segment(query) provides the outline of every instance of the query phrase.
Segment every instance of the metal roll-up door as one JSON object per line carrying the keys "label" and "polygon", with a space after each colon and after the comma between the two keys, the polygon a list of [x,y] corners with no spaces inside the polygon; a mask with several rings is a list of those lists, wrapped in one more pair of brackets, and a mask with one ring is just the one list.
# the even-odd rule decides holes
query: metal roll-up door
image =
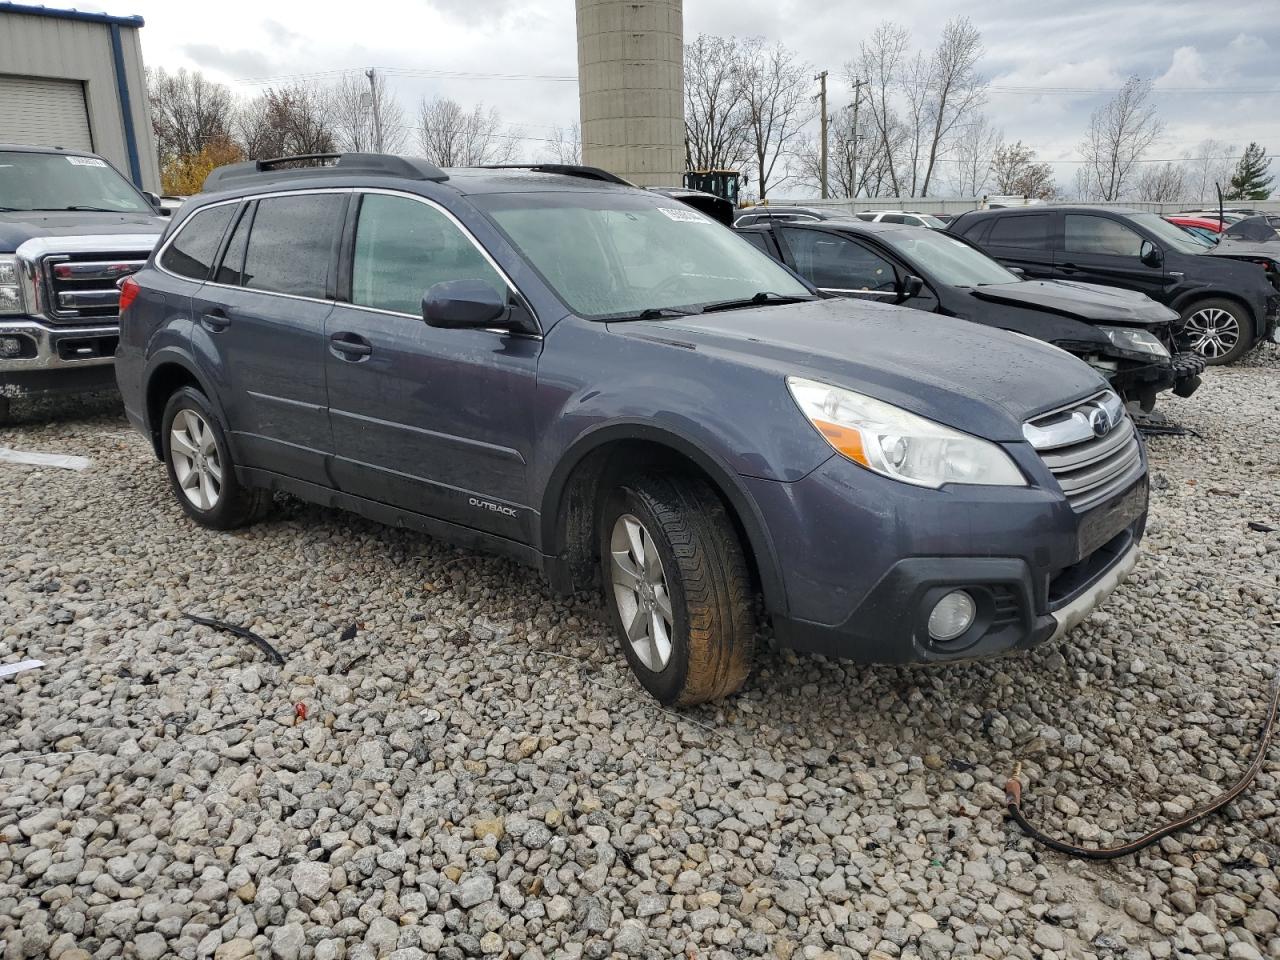
{"label": "metal roll-up door", "polygon": [[0,75],[0,143],[54,146],[80,150],[93,150],[84,95],[84,87],[81,81]]}

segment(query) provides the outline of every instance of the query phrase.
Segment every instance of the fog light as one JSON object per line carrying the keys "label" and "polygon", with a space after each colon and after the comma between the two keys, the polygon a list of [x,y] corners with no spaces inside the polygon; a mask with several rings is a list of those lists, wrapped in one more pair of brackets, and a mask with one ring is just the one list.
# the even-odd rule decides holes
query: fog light
{"label": "fog light", "polygon": [[14,358],[20,356],[23,346],[22,341],[16,337],[4,336],[0,338],[0,358]]}
{"label": "fog light", "polygon": [[964,634],[973,625],[976,615],[976,605],[972,597],[964,590],[957,590],[947,594],[939,600],[932,610],[928,622],[929,635],[933,640],[943,642],[954,640]]}

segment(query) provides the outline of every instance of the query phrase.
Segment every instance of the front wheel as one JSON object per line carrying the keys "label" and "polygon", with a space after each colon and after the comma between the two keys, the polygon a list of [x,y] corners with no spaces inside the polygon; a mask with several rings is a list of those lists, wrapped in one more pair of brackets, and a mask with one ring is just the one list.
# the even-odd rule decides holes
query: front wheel
{"label": "front wheel", "polygon": [[1179,339],[1182,345],[1201,356],[1209,365],[1223,365],[1233,363],[1245,354],[1253,344],[1254,336],[1253,323],[1246,310],[1234,301],[1222,299],[1209,299],[1193,303],[1182,312],[1183,322]]}
{"label": "front wheel", "polygon": [[750,672],[754,634],[750,580],[741,542],[721,501],[706,481],[676,476],[649,475],[621,484],[608,495],[600,515],[598,532],[606,605],[630,666],[642,685],[662,704],[687,706],[726,696],[740,689]]}

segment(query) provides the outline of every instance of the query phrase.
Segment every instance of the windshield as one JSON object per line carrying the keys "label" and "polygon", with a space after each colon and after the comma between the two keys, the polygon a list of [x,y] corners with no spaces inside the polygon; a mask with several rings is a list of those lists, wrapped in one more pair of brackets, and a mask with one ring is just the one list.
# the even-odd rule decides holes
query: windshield
{"label": "windshield", "polygon": [[940,219],[930,215],[924,214],[919,216],[924,225],[933,229],[946,229],[946,223]]}
{"label": "windshield", "polygon": [[882,241],[944,285],[966,287],[1019,282],[1020,278],[993,259],[962,241],[943,232],[916,229],[887,232],[878,236]]}
{"label": "windshield", "polygon": [[728,229],[699,212],[676,201],[636,192],[561,191],[544,193],[500,194],[474,197],[514,245],[574,312],[591,320],[634,316],[646,310],[691,309],[723,301],[749,299],[765,291],[785,297],[810,297],[810,291],[787,270]]}
{"label": "windshield", "polygon": [[1127,219],[1144,228],[1163,242],[1182,252],[1196,254],[1204,252],[1206,248],[1203,244],[1193,239],[1178,226],[1153,213],[1137,213],[1127,215]]}
{"label": "windshield", "polygon": [[122,177],[102,159],[63,153],[39,153],[15,151],[0,151],[0,208],[19,211],[36,210],[94,209],[125,213],[153,213],[149,203]]}

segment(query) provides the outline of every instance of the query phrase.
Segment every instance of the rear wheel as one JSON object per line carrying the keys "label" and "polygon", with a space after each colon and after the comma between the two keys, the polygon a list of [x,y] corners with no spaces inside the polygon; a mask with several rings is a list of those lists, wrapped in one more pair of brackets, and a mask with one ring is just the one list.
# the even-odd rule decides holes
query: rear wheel
{"label": "rear wheel", "polygon": [[643,686],[662,704],[691,705],[726,696],[740,689],[750,672],[754,630],[747,565],[737,533],[717,494],[703,480],[651,474],[619,485],[607,498],[600,514],[598,533],[606,604],[631,668]]}
{"label": "rear wheel", "polygon": [[1203,357],[1208,364],[1217,365],[1233,363],[1246,353],[1253,343],[1254,333],[1252,321],[1245,309],[1234,301],[1222,299],[1210,299],[1197,302],[1184,309],[1180,341],[1188,349]]}
{"label": "rear wheel", "polygon": [[246,487],[239,482],[225,436],[208,400],[202,393],[191,387],[183,387],[174,393],[167,403],[162,419],[162,447],[172,490],[185,513],[199,524],[216,529],[231,529],[251,523],[264,515],[270,499],[269,491]]}

